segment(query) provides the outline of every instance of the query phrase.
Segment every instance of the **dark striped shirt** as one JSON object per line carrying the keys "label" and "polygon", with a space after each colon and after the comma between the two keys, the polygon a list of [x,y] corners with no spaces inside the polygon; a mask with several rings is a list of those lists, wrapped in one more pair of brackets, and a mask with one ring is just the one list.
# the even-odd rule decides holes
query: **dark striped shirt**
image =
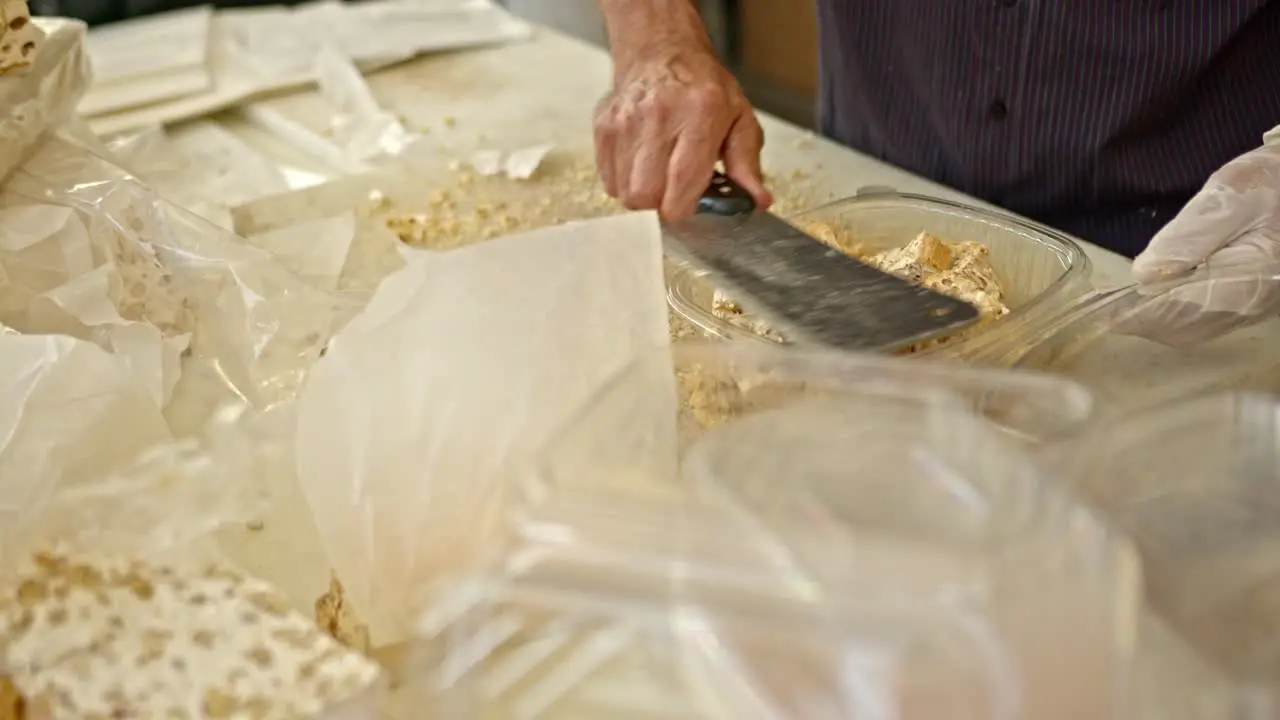
{"label": "dark striped shirt", "polygon": [[820,121],[822,132],[847,145],[1127,255],[1135,255],[1222,164],[1260,144],[1262,135],[1280,123],[1280,0],[817,0],[820,30]]}

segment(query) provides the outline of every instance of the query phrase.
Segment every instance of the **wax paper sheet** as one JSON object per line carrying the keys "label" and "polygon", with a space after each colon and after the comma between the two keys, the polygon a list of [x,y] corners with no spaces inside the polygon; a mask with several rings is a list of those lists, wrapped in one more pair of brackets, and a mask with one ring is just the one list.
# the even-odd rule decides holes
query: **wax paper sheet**
{"label": "wax paper sheet", "polygon": [[94,68],[94,83],[79,104],[79,112],[85,116],[98,115],[137,106],[158,103],[209,91],[213,82],[209,66],[209,51],[214,9],[211,5],[201,5],[96,27],[88,36],[86,46]]}
{"label": "wax paper sheet", "polygon": [[445,253],[415,252],[406,257],[407,266],[382,283],[369,305],[333,340],[327,353],[315,366],[298,401],[298,431],[295,446],[299,478],[333,564],[355,606],[367,616],[376,645],[405,639],[414,614],[436,585],[482,556],[485,542],[505,508],[504,496],[511,479],[527,468],[543,441],[603,382],[639,352],[669,342],[657,215],[641,213],[560,226]]}
{"label": "wax paper sheet", "polygon": [[314,81],[315,55],[320,48],[333,46],[367,72],[420,54],[522,40],[532,35],[531,27],[491,0],[453,0],[424,3],[413,0],[377,0],[370,2],[348,3],[325,0],[292,6],[274,5],[218,10],[213,17],[207,62],[212,83],[205,91],[91,116],[89,121],[97,133],[110,134],[203,116],[276,91],[307,85]]}

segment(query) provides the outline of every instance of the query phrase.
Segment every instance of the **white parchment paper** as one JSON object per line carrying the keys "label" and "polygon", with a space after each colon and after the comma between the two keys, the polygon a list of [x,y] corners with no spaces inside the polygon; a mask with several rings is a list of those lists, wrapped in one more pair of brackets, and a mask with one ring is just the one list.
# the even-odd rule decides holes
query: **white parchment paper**
{"label": "white parchment paper", "polygon": [[639,213],[555,227],[446,253],[413,253],[405,268],[384,281],[367,308],[340,333],[314,369],[298,400],[298,430],[295,448],[300,481],[336,571],[346,585],[353,603],[366,614],[377,645],[402,640],[409,631],[413,614],[436,583],[465,568],[479,556],[502,515],[504,487],[531,463],[539,447],[600,385],[640,352],[669,343],[661,255],[661,231],[655,214]]}

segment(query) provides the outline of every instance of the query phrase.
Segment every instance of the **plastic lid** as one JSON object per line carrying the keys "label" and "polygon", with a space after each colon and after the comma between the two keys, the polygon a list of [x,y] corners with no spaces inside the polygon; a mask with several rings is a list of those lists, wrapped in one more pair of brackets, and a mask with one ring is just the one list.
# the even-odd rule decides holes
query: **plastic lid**
{"label": "plastic lid", "polygon": [[1137,568],[1127,543],[1107,530],[1003,437],[975,418],[930,408],[924,421],[911,409],[816,401],[760,413],[707,433],[685,455],[684,471],[710,493],[783,538],[794,538],[792,548],[825,586],[884,599],[929,597],[942,604],[959,602],[988,618],[1024,675],[1025,717],[1106,717],[1115,711],[1114,699],[1130,657],[1138,601]]}
{"label": "plastic lid", "polygon": [[1280,585],[1280,467],[1280,402],[1271,397],[1243,394],[1216,394],[1160,405],[1101,426],[1056,453],[1058,472],[1120,529],[1132,537],[1141,552],[1151,604],[1199,649],[1240,678],[1276,686],[1280,673],[1280,607],[1275,601]]}

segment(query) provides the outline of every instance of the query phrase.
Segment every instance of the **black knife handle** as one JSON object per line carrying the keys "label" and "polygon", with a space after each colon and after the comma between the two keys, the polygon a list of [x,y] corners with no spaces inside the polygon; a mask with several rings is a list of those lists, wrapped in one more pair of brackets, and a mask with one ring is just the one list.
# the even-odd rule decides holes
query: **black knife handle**
{"label": "black knife handle", "polygon": [[717,171],[713,176],[711,182],[699,201],[697,213],[702,214],[712,214],[722,216],[735,216],[749,214],[755,211],[756,206],[752,196],[735,183],[732,179]]}

